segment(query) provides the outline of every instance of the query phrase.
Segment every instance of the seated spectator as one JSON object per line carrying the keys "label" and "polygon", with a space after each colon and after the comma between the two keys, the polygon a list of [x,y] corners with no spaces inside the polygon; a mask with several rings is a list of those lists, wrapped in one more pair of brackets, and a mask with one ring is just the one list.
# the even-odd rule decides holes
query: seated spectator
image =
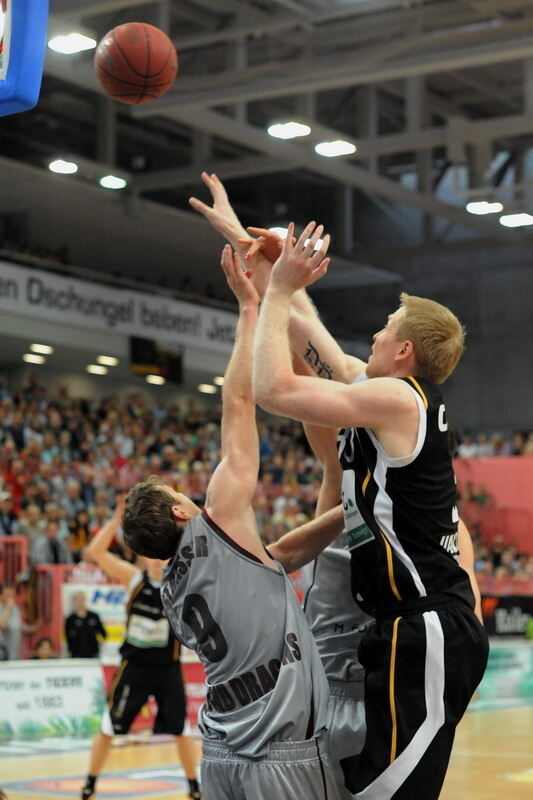
{"label": "seated spectator", "polygon": [[478,456],[478,448],[477,446],[468,435],[464,435],[462,439],[457,448],[458,458],[470,458]]}
{"label": "seated spectator", "polygon": [[69,533],[67,537],[67,545],[72,555],[74,562],[78,564],[81,559],[81,553],[84,547],[88,544],[91,537],[89,522],[89,514],[85,509],[77,513],[74,519],[69,522]]}
{"label": "seated spectator", "polygon": [[107,633],[98,614],[87,609],[85,592],[77,592],[73,597],[73,611],[65,620],[65,633],[69,652],[72,658],[98,658],[100,645],[99,637],[106,639]]}
{"label": "seated spectator", "polygon": [[7,491],[0,492],[0,536],[10,536],[15,534],[17,529],[17,515],[13,509],[13,497],[11,493]]}
{"label": "seated spectator", "polygon": [[40,659],[49,659],[56,658],[55,654],[52,640],[48,637],[42,637],[37,642],[34,655],[31,657],[33,660]]}
{"label": "seated spectator", "polygon": [[38,537],[42,535],[46,523],[43,519],[42,513],[38,505],[32,504],[26,507],[20,514],[17,525],[17,534],[27,536],[30,549]]}
{"label": "seated spectator", "polygon": [[65,542],[58,538],[58,526],[56,522],[48,522],[44,532],[35,542],[31,550],[30,557],[31,564],[35,566],[49,564],[68,564],[73,562],[72,556]]}
{"label": "seated spectator", "polygon": [[525,440],[524,434],[520,432],[515,432],[512,438],[511,451],[511,455],[515,456],[519,456],[523,455],[524,450]]}

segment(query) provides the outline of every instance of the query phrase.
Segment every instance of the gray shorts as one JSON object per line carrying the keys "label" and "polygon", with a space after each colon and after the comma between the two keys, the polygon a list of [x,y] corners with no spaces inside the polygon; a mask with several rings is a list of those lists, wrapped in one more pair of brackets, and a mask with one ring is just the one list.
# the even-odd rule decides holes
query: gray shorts
{"label": "gray shorts", "polygon": [[366,731],[364,701],[364,683],[348,683],[329,681],[330,689],[327,720],[328,736],[328,747],[340,796],[344,800],[349,800],[353,796],[344,786],[344,775],[340,762],[345,759],[356,759],[362,750],[365,740]]}
{"label": "gray shorts", "polygon": [[270,744],[268,753],[263,757],[255,759],[236,754],[224,745],[204,740],[201,773],[202,792],[206,800],[340,800],[332,767],[323,739],[319,738],[296,742],[275,742]]}

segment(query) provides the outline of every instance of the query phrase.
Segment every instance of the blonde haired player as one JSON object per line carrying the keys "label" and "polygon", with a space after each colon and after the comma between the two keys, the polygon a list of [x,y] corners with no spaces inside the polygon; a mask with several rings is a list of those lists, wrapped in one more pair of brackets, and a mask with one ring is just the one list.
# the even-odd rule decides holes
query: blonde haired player
{"label": "blonde haired player", "polygon": [[[459,321],[448,309],[430,300],[403,295],[400,307],[389,316],[387,323],[375,336],[368,365],[361,364],[355,382],[346,384],[297,375],[293,370],[288,333],[293,296],[327,272],[329,236],[318,250],[313,249],[323,229],[310,222],[296,242],[292,223],[278,261],[274,264],[261,309],[255,345],[254,386],[259,404],[265,409],[310,423],[342,427],[338,453],[343,471],[343,500],[346,534],[352,557],[352,583],[375,611],[376,623],[363,638],[358,654],[366,672],[365,701],[367,737],[356,771],[347,777],[347,786],[359,800],[436,800],[442,786],[457,726],[485,669],[488,650],[487,636],[474,612],[475,600],[469,576],[458,564],[456,489],[448,443],[446,410],[438,385],[453,371],[463,351],[463,331]],[[364,517],[361,525],[356,510]]]}

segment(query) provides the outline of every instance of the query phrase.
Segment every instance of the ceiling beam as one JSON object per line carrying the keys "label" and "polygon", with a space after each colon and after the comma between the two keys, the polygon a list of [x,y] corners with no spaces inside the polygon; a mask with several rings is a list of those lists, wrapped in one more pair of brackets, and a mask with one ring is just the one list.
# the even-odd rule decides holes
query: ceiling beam
{"label": "ceiling beam", "polygon": [[439,201],[431,194],[406,189],[399,183],[381,175],[371,173],[342,159],[326,159],[293,144],[277,141],[261,130],[221,114],[206,110],[175,109],[171,115],[179,121],[223,138],[227,138],[248,147],[253,147],[274,158],[285,160],[344,185],[356,187],[419,210],[451,221],[465,228],[469,228],[490,237],[515,242],[528,235],[518,231],[512,231],[501,228],[495,220],[488,220],[472,215],[460,208]]}
{"label": "ceiling beam", "polygon": [[112,12],[124,9],[128,9],[157,2],[159,0],[51,0],[50,11],[51,15],[57,17],[72,17],[79,18],[95,16],[102,13]]}
{"label": "ceiling beam", "polygon": [[[134,109],[135,116],[141,117],[164,113],[175,105],[181,108],[220,105],[295,95],[304,92],[325,90],[374,83],[419,75],[427,75],[510,61],[514,61],[533,56],[533,36],[525,36],[505,41],[443,50],[439,52],[429,51],[423,54],[406,56],[369,67],[361,67],[354,55],[293,62],[285,64],[285,74],[281,76],[275,74],[266,79],[243,82],[243,72],[239,71],[226,75],[235,82],[217,90],[188,91],[188,78],[180,78],[174,90],[165,95],[157,104],[140,106]],[[279,71],[279,63],[273,67]],[[198,82],[197,78],[193,78],[194,84]],[[375,52],[375,47],[367,50]]]}
{"label": "ceiling beam", "polygon": [[132,188],[138,190],[143,193],[168,188],[176,188],[198,184],[201,171],[215,173],[224,180],[268,174],[290,170],[295,167],[292,163],[269,157],[254,156],[248,158],[219,160],[181,168],[160,170],[137,175],[132,184]]}

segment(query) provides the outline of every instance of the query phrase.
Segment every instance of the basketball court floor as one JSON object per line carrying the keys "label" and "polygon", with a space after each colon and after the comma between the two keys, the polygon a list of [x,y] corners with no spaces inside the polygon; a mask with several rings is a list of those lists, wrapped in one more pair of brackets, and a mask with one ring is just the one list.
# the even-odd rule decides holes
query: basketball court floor
{"label": "basketball court floor", "polygon": [[[497,710],[468,712],[458,729],[454,751],[441,800],[530,800],[533,796],[533,705]],[[17,748],[0,745],[0,786],[4,788],[10,800],[55,800],[78,797],[88,760],[88,744],[61,739],[55,744],[48,743],[19,744]],[[105,776],[100,780],[97,800],[130,799],[164,800],[171,797],[180,800],[187,797],[184,776],[176,762],[174,744],[153,740],[147,742],[114,747]]]}

